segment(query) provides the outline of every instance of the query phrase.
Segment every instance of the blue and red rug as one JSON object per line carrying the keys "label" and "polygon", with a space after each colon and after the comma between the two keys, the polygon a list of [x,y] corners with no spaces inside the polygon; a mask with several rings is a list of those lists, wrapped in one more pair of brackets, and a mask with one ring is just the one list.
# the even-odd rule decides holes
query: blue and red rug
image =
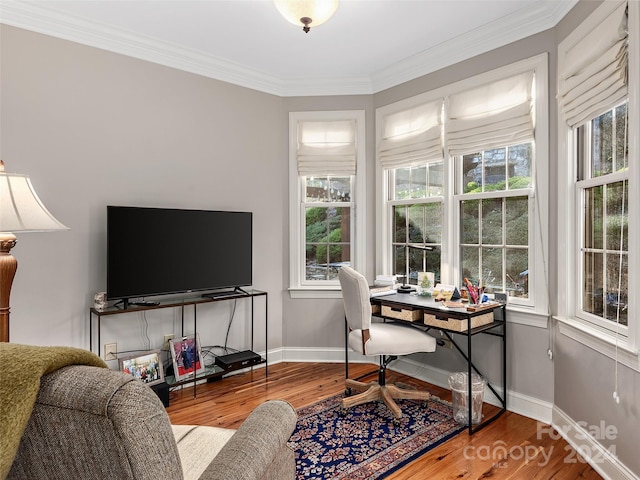
{"label": "blue and red rug", "polygon": [[430,399],[426,408],[416,401],[402,400],[397,401],[403,412],[403,417],[398,426],[394,426],[392,415],[383,403],[373,402],[351,408],[345,417],[340,417],[340,401],[343,395],[338,395],[298,410],[298,422],[288,444],[295,451],[297,475],[297,480],[322,479],[382,479],[431,449],[451,438],[465,428],[452,419],[452,408],[450,404],[434,397]]}

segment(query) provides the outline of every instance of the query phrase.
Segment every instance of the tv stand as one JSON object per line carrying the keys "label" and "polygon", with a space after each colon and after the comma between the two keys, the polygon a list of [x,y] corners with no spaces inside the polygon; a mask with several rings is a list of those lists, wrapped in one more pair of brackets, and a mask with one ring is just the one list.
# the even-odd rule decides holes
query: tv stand
{"label": "tv stand", "polygon": [[[157,302],[142,302],[138,304],[131,302],[123,301],[124,307],[114,306],[101,310],[90,308],[89,323],[89,336],[90,350],[99,354],[102,348],[101,337],[101,325],[103,317],[108,318],[114,315],[126,315],[132,313],[168,308],[181,308],[182,330],[181,335],[185,335],[185,306],[193,306],[193,331],[198,334],[197,321],[197,306],[202,304],[235,299],[251,299],[251,331],[250,350],[244,351],[253,353],[254,347],[254,298],[259,297],[264,297],[265,347],[263,360],[257,353],[252,355],[248,363],[244,361],[238,361],[222,362],[223,366],[216,364],[207,366],[203,374],[179,381],[170,376],[165,376],[165,381],[172,387],[189,383],[193,384],[194,398],[196,394],[196,383],[201,380],[219,378],[232,371],[264,363],[265,367],[265,377],[268,377],[268,365],[267,361],[268,349],[268,299],[267,292],[253,289],[242,289],[238,287],[233,290],[217,292],[203,296],[195,296],[180,298],[174,298]],[[96,328],[94,333],[94,322]]]}
{"label": "tv stand", "polygon": [[131,301],[128,299],[122,299],[114,304],[114,307],[118,308],[121,304],[124,311],[130,308],[130,306],[155,306],[161,303],[157,301]]}
{"label": "tv stand", "polygon": [[206,293],[201,296],[204,298],[217,299],[238,297],[245,296],[250,296],[251,294],[240,287],[236,287],[232,290],[222,290],[211,292]]}

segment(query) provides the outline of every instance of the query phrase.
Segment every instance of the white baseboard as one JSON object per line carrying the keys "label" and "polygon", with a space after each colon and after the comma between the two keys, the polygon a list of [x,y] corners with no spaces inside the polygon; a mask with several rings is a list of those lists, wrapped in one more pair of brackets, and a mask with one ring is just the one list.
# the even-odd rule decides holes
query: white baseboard
{"label": "white baseboard", "polygon": [[[551,423],[552,411],[552,404],[542,400],[516,392],[507,391],[507,410],[547,424]],[[400,372],[446,389],[450,388],[448,383],[449,371],[439,369],[425,365],[405,357],[394,362],[390,369]],[[484,401],[492,405],[501,406],[500,400],[491,392],[489,388],[485,388]],[[503,388],[498,385],[495,389],[499,395],[503,395]]]}
{"label": "white baseboard", "polygon": [[[344,348],[325,349],[303,348],[286,348],[269,352],[269,363],[278,363],[278,361],[297,362],[344,362]],[[507,404],[508,410],[547,424],[551,423],[552,413],[552,403],[548,402],[516,392],[507,391]],[[388,368],[427,382],[443,388],[449,389],[448,378],[450,372],[430,366],[430,365],[418,362],[407,357],[401,357]],[[349,361],[355,363],[377,363],[377,357],[366,357],[353,352],[349,352]],[[485,395],[485,402],[499,407],[500,403],[490,390],[486,388]],[[502,396],[502,388],[496,388],[497,392]]]}
{"label": "white baseboard", "polygon": [[[580,424],[571,418],[559,408],[554,406],[551,424],[555,429],[575,450],[579,452],[592,467],[597,472],[606,480],[640,480],[638,476],[632,472],[622,463],[619,460],[615,454],[615,443],[608,448],[601,443],[588,431]],[[576,457],[569,456],[566,461],[575,461]],[[605,431],[602,435],[606,435]]]}

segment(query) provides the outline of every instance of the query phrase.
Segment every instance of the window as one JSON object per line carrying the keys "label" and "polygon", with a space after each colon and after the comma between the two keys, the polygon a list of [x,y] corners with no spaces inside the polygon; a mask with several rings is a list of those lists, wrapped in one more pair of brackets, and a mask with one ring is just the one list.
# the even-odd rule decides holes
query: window
{"label": "window", "polygon": [[461,225],[460,240],[461,276],[468,278],[475,284],[482,282],[488,293],[507,292],[510,297],[528,298],[529,254],[529,200],[532,192],[531,169],[533,161],[533,143],[528,143],[489,150],[463,156],[461,174],[463,195],[460,208]]}
{"label": "window", "polygon": [[534,148],[535,76],[531,70],[453,94],[450,98],[446,128],[449,150],[457,160],[456,184],[460,227],[458,237],[460,278],[467,278],[476,285],[482,284],[488,293],[505,292],[518,304],[529,298],[529,275],[536,273],[529,270],[530,234],[529,223],[533,200],[532,168],[535,164]]}
{"label": "window", "polygon": [[344,264],[350,265],[352,245],[351,240],[351,189],[352,176],[342,177],[319,177],[305,176],[305,194],[303,204],[303,208],[305,220],[304,231],[304,242],[306,254],[305,276],[304,281],[309,282],[332,280],[336,280],[339,267]]}
{"label": "window", "polygon": [[627,160],[628,140],[627,102],[610,110],[577,128],[576,144],[578,178],[576,185],[579,198],[581,227],[580,250],[581,293],[578,313],[580,317],[610,328],[612,322],[627,326],[628,302],[628,164]]}
{"label": "window", "polygon": [[[360,260],[364,254],[363,239],[355,233],[364,231],[362,210],[364,190],[364,112],[358,111],[338,112],[296,112],[290,114],[290,227],[291,262],[290,266],[291,288],[292,296],[316,296],[321,291],[339,293],[338,270],[343,265],[351,265],[357,268],[364,263]],[[361,209],[357,213],[356,205]]]}
{"label": "window", "polygon": [[639,110],[638,105],[638,29],[640,25],[640,15],[638,2],[615,1],[603,3],[558,46],[559,203],[558,216],[559,241],[558,256],[560,263],[558,270],[560,332],[630,366],[637,369],[637,354],[640,326],[633,314],[638,302],[630,293],[637,289],[639,264],[633,253],[639,250],[640,228],[640,200],[636,191],[639,180],[637,140],[632,133],[638,131]]}
{"label": "window", "polygon": [[408,108],[382,115],[380,119],[382,128],[379,156],[387,183],[385,189],[387,193],[384,207],[388,212],[388,244],[392,254],[386,256],[391,259],[390,271],[404,283],[418,284],[418,272],[433,272],[437,280],[440,276],[443,214],[444,174],[443,152],[441,134],[443,99],[429,102],[419,103]]}
{"label": "window", "polygon": [[[436,279],[440,277],[443,208],[442,210],[443,176],[443,161],[417,166],[392,169],[389,173],[390,195],[389,205],[392,210],[393,224],[393,273],[405,279],[409,271],[408,284],[418,284],[418,272],[433,272]],[[419,247],[428,247],[432,250],[424,250]]]}
{"label": "window", "polygon": [[[436,281],[461,286],[464,276],[475,282],[482,281],[489,293],[508,292],[510,296],[510,309],[540,316],[533,319],[516,314],[509,317],[522,323],[545,326],[548,303],[546,261],[547,227],[542,221],[540,213],[547,210],[548,129],[547,76],[546,55],[541,55],[378,109],[376,113],[378,148],[377,170],[380,206],[378,248],[378,273],[406,276],[408,270],[410,284],[416,284],[418,271],[434,271]],[[432,247],[428,251],[413,247]]]}

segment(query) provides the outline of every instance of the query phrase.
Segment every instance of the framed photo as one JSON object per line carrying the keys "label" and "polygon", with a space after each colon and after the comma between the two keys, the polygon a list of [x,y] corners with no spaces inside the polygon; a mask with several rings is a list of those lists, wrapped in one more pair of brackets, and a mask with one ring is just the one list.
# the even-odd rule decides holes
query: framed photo
{"label": "framed photo", "polygon": [[146,352],[132,356],[119,358],[119,370],[123,372],[131,375],[148,385],[153,385],[164,381],[164,376],[163,365],[160,356],[160,350]]}
{"label": "framed photo", "polygon": [[169,341],[170,349],[173,363],[174,373],[176,381],[187,379],[205,371],[204,361],[202,359],[201,347],[198,334],[184,337],[178,339],[173,339]]}

